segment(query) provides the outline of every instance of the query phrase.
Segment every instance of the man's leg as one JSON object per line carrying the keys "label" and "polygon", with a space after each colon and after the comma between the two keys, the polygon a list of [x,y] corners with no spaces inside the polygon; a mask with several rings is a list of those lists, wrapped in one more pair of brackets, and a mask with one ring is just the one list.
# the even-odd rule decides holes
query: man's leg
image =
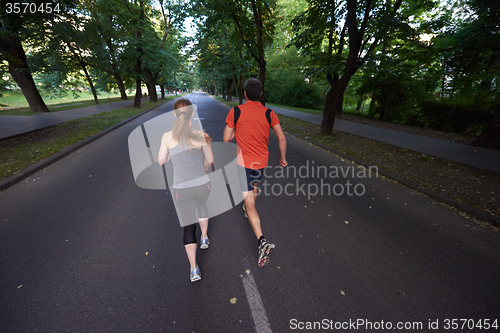
{"label": "man's leg", "polygon": [[247,215],[253,230],[255,234],[258,239],[263,235],[261,227],[260,217],[259,216],[255,205],[257,194],[257,189],[255,186],[253,191],[242,192],[246,209]]}
{"label": "man's leg", "polygon": [[256,183],[254,183],[254,191],[243,192],[244,203],[246,207],[246,212],[251,225],[256,236],[258,240],[259,248],[259,254],[258,265],[259,267],[269,263],[269,255],[271,250],[275,248],[275,245],[267,241],[264,237],[262,232],[260,219],[258,213],[256,209],[255,203],[257,195]]}

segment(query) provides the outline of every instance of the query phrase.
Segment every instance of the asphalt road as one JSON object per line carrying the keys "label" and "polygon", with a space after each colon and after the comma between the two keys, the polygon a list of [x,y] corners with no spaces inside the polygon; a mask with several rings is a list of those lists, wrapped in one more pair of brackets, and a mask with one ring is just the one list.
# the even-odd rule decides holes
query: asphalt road
{"label": "asphalt road", "polygon": [[[315,328],[341,328],[337,331],[381,332],[390,327],[397,332],[492,331],[470,326],[479,322],[500,325],[500,235],[480,226],[449,209],[390,181],[367,175],[353,165],[287,134],[289,169],[298,171],[286,177],[279,173],[278,144],[272,133],[270,142],[271,155],[267,191],[259,196],[257,204],[266,237],[276,244],[270,264],[261,268],[257,266],[257,242],[240,206],[210,220],[209,234],[212,244],[208,250],[197,252],[203,279],[195,283],[189,282],[189,267],[182,240],[182,235],[170,194],[160,190],[143,190],[134,183],[128,152],[127,138],[131,131],[144,122],[172,109],[174,102],[169,102],[95,141],[26,180],[0,193],[0,332],[289,332],[319,322]],[[221,141],[228,107],[201,93],[187,96],[198,105],[204,127],[215,141]],[[325,166],[329,175],[312,176],[313,167]],[[325,192],[312,195],[322,188]],[[330,187],[335,193],[326,193]]]}

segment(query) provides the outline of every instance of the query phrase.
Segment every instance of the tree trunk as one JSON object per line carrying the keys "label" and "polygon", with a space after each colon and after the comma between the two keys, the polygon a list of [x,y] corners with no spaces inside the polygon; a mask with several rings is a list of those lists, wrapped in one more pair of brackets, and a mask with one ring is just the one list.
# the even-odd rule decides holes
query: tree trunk
{"label": "tree trunk", "polygon": [[144,71],[145,76],[147,81],[147,86],[151,102],[158,102],[158,98],[156,90],[156,79],[155,77],[149,68],[145,68]]}
{"label": "tree trunk", "polygon": [[67,44],[68,48],[70,48],[70,49],[73,54],[75,59],[78,63],[82,69],[84,73],[93,95],[95,104],[99,104],[99,103],[96,91],[91,78],[86,67],[86,63],[85,62],[76,52],[72,46],[68,43]]}
{"label": "tree trunk", "polygon": [[[142,89],[141,88],[141,79],[137,79],[136,81],[135,79],[135,91],[134,108],[140,108],[141,106]],[[138,59],[140,58],[137,58],[138,66],[140,66],[141,60]]]}
{"label": "tree trunk", "polygon": [[142,48],[140,45],[142,41],[142,27],[145,16],[144,9],[144,4],[142,0],[141,0],[140,3],[141,12],[140,10],[139,22],[140,30],[135,30],[135,39],[139,42],[138,53],[139,55],[136,60],[136,72],[137,76],[136,81],[136,91],[134,103],[134,108],[140,108],[141,106],[142,91],[141,86],[142,62]]}
{"label": "tree trunk", "polygon": [[137,56],[136,65],[136,70],[138,77],[136,80],[136,91],[134,103],[134,108],[140,108],[141,106],[142,89],[141,88],[141,77],[140,79],[141,71],[141,58]]}
{"label": "tree trunk", "polygon": [[331,87],[326,96],[323,113],[323,117],[321,127],[321,133],[327,135],[332,135],[333,131],[334,122],[335,122],[334,94],[333,87]]}
{"label": "tree trunk", "polygon": [[343,112],[344,98],[344,94],[343,94],[338,98],[337,102],[336,115],[335,117],[338,119],[342,119],[343,117]]}
{"label": "tree trunk", "polygon": [[99,103],[96,91],[91,79],[91,78],[86,68],[85,64],[81,63],[82,68],[85,74],[87,80],[91,89],[92,93],[94,97],[95,104],[99,104]]}
{"label": "tree trunk", "polygon": [[472,145],[480,147],[490,148],[491,149],[500,150],[500,102],[496,108],[493,116],[488,126],[472,144]]}
{"label": "tree trunk", "polygon": [[335,116],[341,113],[343,100],[343,94],[346,88],[347,87],[342,88],[337,81],[336,85],[331,86],[330,92],[327,93],[323,113],[323,118],[321,126],[321,134],[328,135],[332,135],[335,121]]}
{"label": "tree trunk", "polygon": [[118,72],[114,72],[113,75],[114,78],[118,86],[120,92],[121,98],[121,100],[128,100],[128,99],[123,81],[120,74]]}
{"label": "tree trunk", "polygon": [[[321,128],[321,134],[332,135],[335,121],[335,117],[340,115],[339,119],[342,119],[343,98],[345,90],[349,81],[339,80],[339,75],[336,74],[334,75],[327,74],[327,80],[331,87],[328,93],[327,92],[323,113],[323,118]],[[347,74],[344,74],[343,78]]]}
{"label": "tree trunk", "polygon": [[29,105],[32,112],[50,112],[43,100],[35,84],[27,63],[27,58],[18,35],[12,35],[9,37],[1,37],[0,33],[0,48],[7,53],[9,66],[9,72],[22,91]]}
{"label": "tree trunk", "polygon": [[242,79],[242,75],[240,75],[238,79],[235,74],[235,81],[237,82],[238,94],[239,100],[239,104],[243,104],[243,99],[244,95]]}
{"label": "tree trunk", "polygon": [[262,84],[262,94],[260,100],[260,101],[265,107],[266,103],[265,88],[265,84],[266,72],[265,74],[266,63],[264,59],[262,59],[262,60],[259,64],[259,79]]}
{"label": "tree trunk", "polygon": [[365,15],[361,29],[358,30],[356,18],[356,14],[357,0],[347,0],[347,10],[348,10],[346,23],[348,28],[349,44],[349,50],[343,74],[341,78],[333,77],[329,74],[327,74],[327,79],[330,84],[331,89],[327,95],[324,110],[324,115],[321,127],[321,134],[331,135],[333,132],[333,128],[335,120],[335,115],[342,113],[342,102],[344,94],[349,82],[356,72],[358,68],[358,55],[361,47],[364,30],[369,14],[371,6],[371,0],[367,0],[367,4],[365,10]]}
{"label": "tree trunk", "polygon": [[161,99],[164,100],[165,98],[165,88],[163,84],[159,87],[161,87]]}
{"label": "tree trunk", "polygon": [[227,96],[226,101],[231,102],[232,100],[232,88],[233,78],[231,77],[227,79],[226,98]]}

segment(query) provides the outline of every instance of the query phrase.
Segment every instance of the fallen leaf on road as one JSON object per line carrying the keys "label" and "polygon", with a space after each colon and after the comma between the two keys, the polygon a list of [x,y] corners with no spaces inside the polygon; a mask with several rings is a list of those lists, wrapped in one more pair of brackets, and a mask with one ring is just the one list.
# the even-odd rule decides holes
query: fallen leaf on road
{"label": "fallen leaf on road", "polygon": [[236,304],[237,298],[232,298],[230,301],[231,304]]}
{"label": "fallen leaf on road", "polygon": [[246,274],[249,275],[250,274],[250,270],[246,270]]}
{"label": "fallen leaf on road", "polygon": [[327,215],[330,217],[333,215],[329,214]]}
{"label": "fallen leaf on road", "polygon": [[345,295],[345,292],[342,290],[339,292],[343,295]]}
{"label": "fallen leaf on road", "polygon": [[347,224],[350,222],[346,221],[344,222]]}
{"label": "fallen leaf on road", "polygon": [[148,255],[149,252],[145,252],[145,255]]}

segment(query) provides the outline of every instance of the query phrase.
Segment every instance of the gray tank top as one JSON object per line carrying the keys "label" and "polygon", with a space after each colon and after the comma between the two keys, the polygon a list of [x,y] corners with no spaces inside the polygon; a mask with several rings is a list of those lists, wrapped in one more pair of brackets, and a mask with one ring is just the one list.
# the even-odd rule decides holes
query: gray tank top
{"label": "gray tank top", "polygon": [[178,145],[171,149],[170,150],[171,157],[174,169],[174,177],[173,188],[176,189],[190,188],[208,183],[210,179],[205,170],[204,165],[204,154],[201,148],[199,149],[192,149],[192,154],[190,151],[183,148]]}

